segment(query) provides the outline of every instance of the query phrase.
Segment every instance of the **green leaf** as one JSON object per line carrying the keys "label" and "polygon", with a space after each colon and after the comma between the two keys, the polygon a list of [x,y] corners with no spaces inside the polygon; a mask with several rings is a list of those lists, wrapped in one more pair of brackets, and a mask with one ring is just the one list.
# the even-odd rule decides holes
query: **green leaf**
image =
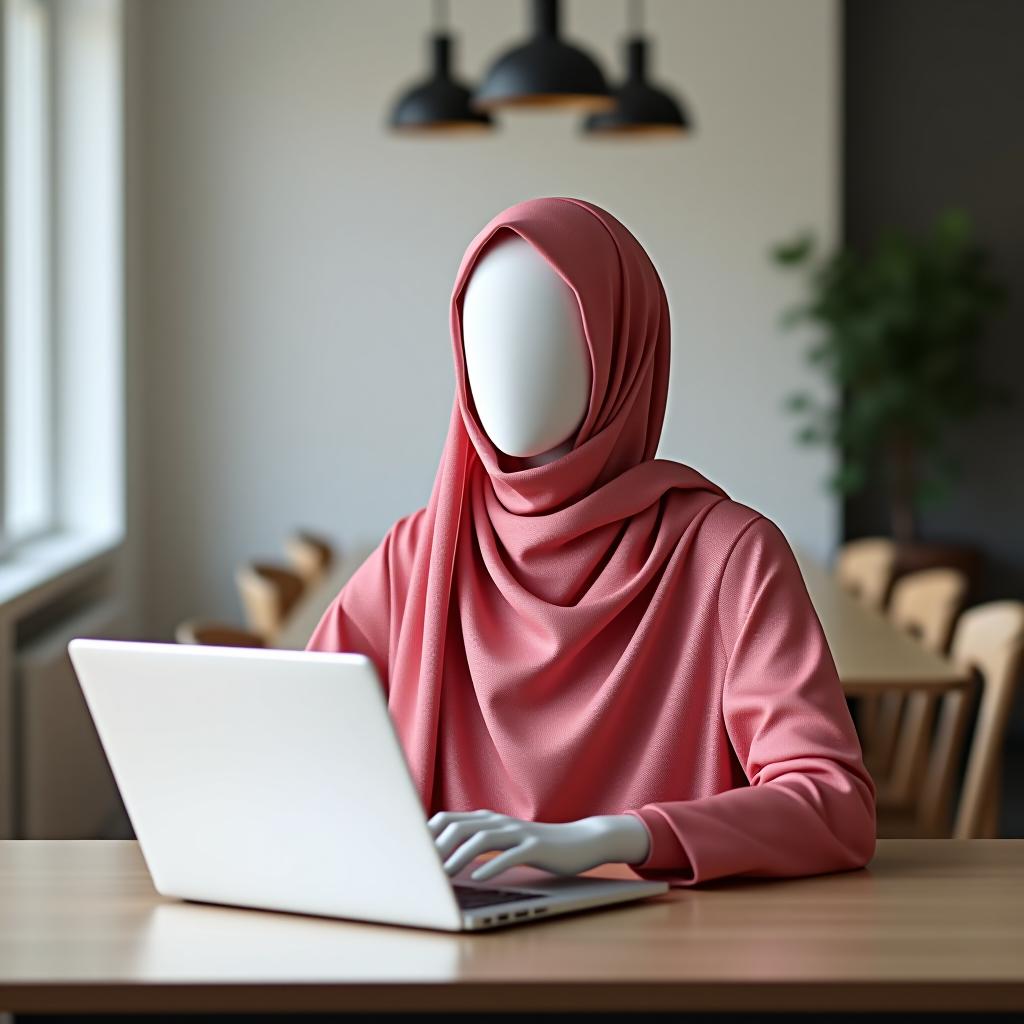
{"label": "green leaf", "polygon": [[812,425],[806,425],[796,430],[795,437],[798,443],[805,445],[820,443],[827,440],[827,434],[819,427]]}
{"label": "green leaf", "polygon": [[847,459],[828,479],[829,486],[833,491],[843,494],[850,494],[858,492],[866,485],[866,469],[863,463],[858,460]]}
{"label": "green leaf", "polygon": [[812,396],[807,392],[796,392],[787,396],[784,401],[784,408],[790,412],[801,412],[810,409],[812,405]]}
{"label": "green leaf", "polygon": [[814,249],[814,242],[812,234],[806,233],[791,241],[775,245],[772,249],[772,258],[777,263],[791,266],[806,263]]}
{"label": "green leaf", "polygon": [[824,363],[829,357],[835,354],[832,346],[827,343],[822,343],[811,347],[806,351],[805,356],[807,362],[813,365]]}

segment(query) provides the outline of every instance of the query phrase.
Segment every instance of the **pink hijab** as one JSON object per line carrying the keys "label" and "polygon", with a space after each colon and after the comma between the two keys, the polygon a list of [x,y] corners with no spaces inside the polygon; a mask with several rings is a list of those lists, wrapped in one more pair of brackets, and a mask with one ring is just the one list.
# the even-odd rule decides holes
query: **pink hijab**
{"label": "pink hijab", "polygon": [[[469,687],[474,690],[494,746],[490,763],[503,765],[507,813],[579,816],[563,776],[585,746],[600,744],[601,705],[643,686],[652,672],[672,674],[660,652],[671,649],[681,627],[673,593],[685,572],[685,560],[673,557],[683,533],[727,495],[686,464],[654,458],[663,425],[669,376],[670,336],[668,303],[659,275],[638,240],[614,217],[591,203],[569,198],[541,198],[518,203],[494,217],[471,242],[461,262],[449,305],[457,389],[448,434],[428,505],[395,524],[384,544],[338,596],[350,621],[386,639],[361,645],[373,651],[387,687],[389,706],[425,807],[432,810],[443,695]],[[461,295],[477,260],[491,238],[501,231],[516,232],[542,255],[577,295],[592,365],[592,389],[585,417],[570,452],[546,465],[512,471],[479,425],[467,384],[461,329]],[[326,646],[327,618],[309,647]],[[645,652],[659,650],[659,665],[653,669]],[[594,716],[578,714],[589,704]]]}

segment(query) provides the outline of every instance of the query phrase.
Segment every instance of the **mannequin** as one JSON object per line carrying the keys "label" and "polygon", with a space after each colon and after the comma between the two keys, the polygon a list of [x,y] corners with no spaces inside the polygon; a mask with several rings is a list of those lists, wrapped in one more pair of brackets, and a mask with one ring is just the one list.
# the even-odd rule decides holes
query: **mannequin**
{"label": "mannequin", "polygon": [[607,210],[573,197],[539,197],[503,209],[469,242],[448,300],[455,387],[448,429],[427,503],[396,520],[331,602],[307,643],[307,650],[360,652],[374,662],[415,788],[446,871],[484,882],[521,863],[565,875],[615,861],[640,876],[687,887],[726,877],[794,877],[863,867],[875,853],[875,793],[833,659],[789,541],[777,525],[687,464],[657,456],[667,405],[672,354],[668,299],[656,268],[637,238]]}
{"label": "mannequin", "polygon": [[[547,464],[570,450],[589,403],[591,380],[589,353],[578,301],[569,286],[530,244],[511,232],[499,235],[477,262],[468,282],[463,303],[463,341],[470,390],[480,421],[495,446],[513,459],[512,468]],[[642,822],[633,815],[599,815],[567,823],[536,823],[482,809],[468,812],[437,812],[428,823],[449,875],[456,875],[480,854],[493,850],[507,851],[473,871],[472,879],[485,882],[512,863],[526,863],[562,875],[571,875],[608,862],[640,863],[648,857],[650,839]]]}

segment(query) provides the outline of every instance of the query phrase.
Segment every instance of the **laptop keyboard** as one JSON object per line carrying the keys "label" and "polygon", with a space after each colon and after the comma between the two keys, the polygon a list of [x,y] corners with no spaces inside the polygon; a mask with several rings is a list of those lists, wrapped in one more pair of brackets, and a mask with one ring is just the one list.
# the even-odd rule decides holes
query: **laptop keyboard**
{"label": "laptop keyboard", "polygon": [[504,889],[495,889],[461,885],[456,882],[453,886],[460,909],[473,909],[484,906],[520,901],[537,900],[543,898],[542,894]]}

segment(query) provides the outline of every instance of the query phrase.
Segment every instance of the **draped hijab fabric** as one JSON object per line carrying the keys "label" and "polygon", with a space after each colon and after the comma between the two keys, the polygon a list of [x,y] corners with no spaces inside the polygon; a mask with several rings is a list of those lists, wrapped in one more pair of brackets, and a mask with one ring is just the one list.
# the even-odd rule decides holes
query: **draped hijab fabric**
{"label": "draped hijab fabric", "polygon": [[[423,801],[431,803],[441,702],[446,682],[462,689],[471,684],[482,710],[494,713],[488,725],[502,762],[512,768],[505,782],[517,808],[536,813],[540,804],[519,786],[515,764],[544,758],[554,767],[574,761],[600,715],[600,707],[616,690],[644,684],[632,660],[653,632],[673,628],[671,607],[640,609],[636,599],[656,587],[692,513],[725,493],[685,465],[655,458],[666,406],[670,350],[669,311],[662,283],[649,257],[631,233],[610,214],[580,199],[554,198],[521,202],[498,215],[472,240],[459,267],[449,306],[457,395],[440,466],[427,508],[418,527],[402,624],[389,673],[390,706]],[[588,408],[570,452],[546,465],[509,471],[477,419],[466,374],[461,324],[461,298],[474,266],[490,240],[503,230],[517,233],[547,260],[577,296],[591,362],[591,392]],[[667,509],[661,499],[673,487],[696,493],[697,501]],[[594,705],[594,717],[581,722],[575,709],[580,698]],[[458,631],[452,636],[449,604],[453,602]],[[548,750],[539,750],[539,736],[548,736]]]}
{"label": "draped hijab fabric", "polygon": [[[308,646],[314,650],[360,650],[375,659],[409,767],[426,812],[488,808],[520,817],[554,822],[629,810],[641,816],[658,847],[645,867],[671,867],[682,884],[723,871],[711,859],[743,866],[739,826],[724,819],[708,830],[709,857],[677,834],[653,801],[693,801],[686,813],[703,813],[702,799],[758,779],[764,763],[794,754],[829,761],[812,774],[837,781],[836,792],[856,792],[859,809],[854,839],[833,837],[835,811],[804,788],[761,800],[764,830],[822,832],[810,871],[853,862],[863,853],[862,821],[869,783],[825,640],[778,528],[687,465],[655,457],[665,416],[670,360],[669,307],[659,274],[637,239],[608,212],[577,198],[541,198],[518,203],[494,217],[472,240],[462,259],[449,302],[456,387],[447,437],[428,504],[397,522],[327,610]],[[531,245],[576,294],[592,370],[588,409],[567,453],[544,465],[523,469],[495,448],[479,423],[467,378],[461,328],[462,294],[479,258],[502,232],[513,232]],[[735,717],[723,720],[729,666],[743,685],[765,685],[778,704],[776,711],[750,711],[763,698],[747,693]],[[747,866],[776,874],[801,869],[801,857],[784,853],[771,869],[756,859]],[[757,601],[769,625],[753,631]],[[764,639],[779,638],[770,665]],[[792,674],[785,686],[772,676],[777,670]]]}

